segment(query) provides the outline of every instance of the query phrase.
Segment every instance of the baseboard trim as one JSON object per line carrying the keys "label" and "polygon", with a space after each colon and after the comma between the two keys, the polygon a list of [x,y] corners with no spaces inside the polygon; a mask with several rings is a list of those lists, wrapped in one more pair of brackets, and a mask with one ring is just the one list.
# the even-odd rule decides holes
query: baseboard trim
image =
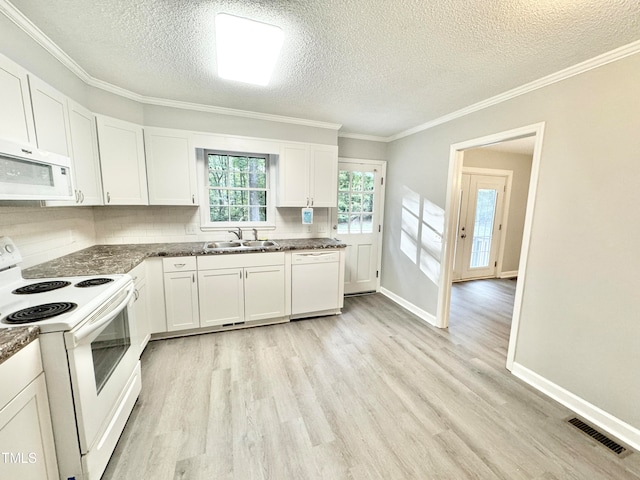
{"label": "baseboard trim", "polygon": [[417,316],[422,320],[432,326],[438,327],[437,321],[435,316],[417,306],[396,294],[381,286],[380,293],[381,293],[399,305],[408,310],[412,313]]}
{"label": "baseboard trim", "polygon": [[635,450],[640,451],[640,430],[628,424],[623,421],[541,376],[518,363],[514,363],[512,373],[529,385],[560,403],[588,421],[615,437]]}
{"label": "baseboard trim", "polygon": [[498,276],[498,278],[513,278],[518,276],[518,272],[517,270],[515,271],[505,271],[501,272]]}

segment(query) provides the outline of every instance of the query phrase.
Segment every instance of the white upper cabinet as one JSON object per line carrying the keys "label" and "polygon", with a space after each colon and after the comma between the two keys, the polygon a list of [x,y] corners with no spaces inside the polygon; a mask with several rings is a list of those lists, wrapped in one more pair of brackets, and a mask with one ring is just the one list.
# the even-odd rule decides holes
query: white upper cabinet
{"label": "white upper cabinet", "polygon": [[73,173],[76,183],[78,204],[85,206],[101,205],[103,204],[98,145],[95,117],[90,111],[73,101],[68,99],[69,122],[71,139],[71,155],[73,163]]}
{"label": "white upper cabinet", "polygon": [[338,158],[337,146],[297,144],[283,144],[280,153],[278,164],[278,184],[277,207],[337,207],[337,180]]}
{"label": "white upper cabinet", "polygon": [[310,152],[311,161],[310,168],[310,186],[311,206],[316,207],[337,207],[338,162],[338,150],[336,146],[332,146],[310,145]]}
{"label": "white upper cabinet", "polygon": [[72,172],[75,182],[75,197],[73,201],[46,201],[47,206],[88,206],[103,205],[99,157],[95,116],[88,110],[70,99],[66,99],[67,103],[70,143],[70,150],[72,162]]}
{"label": "white upper cabinet", "polygon": [[104,200],[104,205],[148,205],[148,198],[143,133],[143,128],[139,125],[100,115],[96,115]]}
{"label": "white upper cabinet", "polygon": [[0,54],[0,138],[8,140],[36,145],[36,141],[32,110],[26,70]]}
{"label": "white upper cabinet", "polygon": [[145,127],[144,132],[149,199],[149,205],[197,205],[197,189],[195,149],[190,148],[189,133],[184,131],[159,128]]}
{"label": "white upper cabinet", "polygon": [[29,75],[29,83],[38,149],[69,157],[71,153],[67,102],[67,97],[36,77]]}

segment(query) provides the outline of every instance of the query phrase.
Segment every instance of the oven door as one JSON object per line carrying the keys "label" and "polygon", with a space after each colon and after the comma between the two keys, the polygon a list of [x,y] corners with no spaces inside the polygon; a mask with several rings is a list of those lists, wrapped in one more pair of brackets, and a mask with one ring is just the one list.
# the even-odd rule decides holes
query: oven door
{"label": "oven door", "polygon": [[65,341],[70,370],[81,451],[83,455],[90,451],[117,413],[128,383],[137,366],[139,357],[135,340],[136,336],[133,302],[134,286],[132,282],[111,300],[73,330],[65,333]]}

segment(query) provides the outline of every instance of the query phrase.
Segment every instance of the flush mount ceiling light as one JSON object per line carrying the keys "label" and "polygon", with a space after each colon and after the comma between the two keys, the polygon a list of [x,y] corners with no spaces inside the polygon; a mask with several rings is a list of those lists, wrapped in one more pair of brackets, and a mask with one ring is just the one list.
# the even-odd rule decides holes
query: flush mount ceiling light
{"label": "flush mount ceiling light", "polygon": [[279,27],[227,14],[217,14],[215,22],[216,28],[217,58],[218,74],[221,78],[264,86],[268,84],[282,45],[284,36],[283,32]]}

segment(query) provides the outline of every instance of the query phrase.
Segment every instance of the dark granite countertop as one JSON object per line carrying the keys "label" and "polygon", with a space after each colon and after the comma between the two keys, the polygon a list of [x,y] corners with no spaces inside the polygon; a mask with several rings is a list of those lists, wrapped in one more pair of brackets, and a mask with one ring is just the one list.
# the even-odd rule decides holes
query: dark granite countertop
{"label": "dark granite countertop", "polygon": [[[230,250],[224,251],[204,251],[205,241],[197,242],[140,244],[100,245],[93,246],[26,269],[22,271],[23,277],[29,279],[52,277],[65,277],[70,276],[120,274],[129,272],[145,259],[151,257],[170,257],[200,255],[221,255],[258,253],[262,250],[250,251],[243,250],[237,251]],[[345,248],[346,244],[338,240],[327,238],[311,238],[307,239],[274,239],[281,246],[276,249],[270,249],[267,251],[281,251],[338,248]]]}
{"label": "dark granite countertop", "polygon": [[24,326],[26,327],[4,328],[0,329],[0,363],[2,363],[15,354],[38,337],[40,330],[38,326]]}

